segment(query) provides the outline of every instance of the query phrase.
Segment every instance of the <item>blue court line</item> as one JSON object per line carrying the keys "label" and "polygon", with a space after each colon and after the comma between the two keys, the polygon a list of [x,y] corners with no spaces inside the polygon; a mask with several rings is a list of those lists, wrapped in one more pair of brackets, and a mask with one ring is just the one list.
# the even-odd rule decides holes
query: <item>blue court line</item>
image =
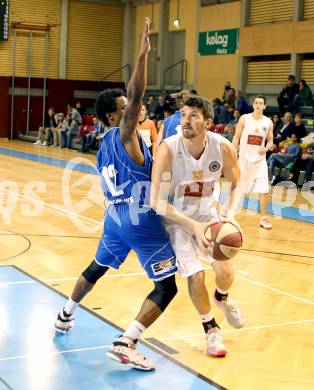
{"label": "blue court line", "polygon": [[[94,169],[92,166],[85,164],[72,164],[65,160],[49,157],[27,153],[5,148],[0,148],[0,154],[8,155],[14,157],[21,158],[36,162],[57,166],[63,168],[67,168],[82,172],[97,175],[96,166]],[[269,213],[274,215],[314,224],[314,211],[308,210],[301,208],[297,208],[289,206],[285,207],[279,204],[271,203],[273,204],[269,204],[268,209]],[[244,200],[243,207],[255,211],[259,211],[258,201],[254,199],[245,198]],[[223,196],[220,198],[223,199]],[[314,195],[313,200],[314,202]]]}
{"label": "blue court line", "polygon": [[[141,352],[156,363],[157,370],[152,372],[141,372],[115,362],[105,356],[106,348],[118,334],[122,334],[120,328],[87,309],[79,306],[76,311],[76,327],[66,335],[56,336],[52,328],[58,311],[65,303],[65,297],[51,287],[36,279],[14,266],[0,266],[1,321],[0,348],[0,369],[1,377],[7,385],[15,390],[36,389],[54,390],[63,388],[80,390],[91,389],[96,390],[139,389],[204,390],[225,389],[202,375],[181,364],[144,342],[140,342],[138,348]],[[9,284],[13,281],[21,284]]]}

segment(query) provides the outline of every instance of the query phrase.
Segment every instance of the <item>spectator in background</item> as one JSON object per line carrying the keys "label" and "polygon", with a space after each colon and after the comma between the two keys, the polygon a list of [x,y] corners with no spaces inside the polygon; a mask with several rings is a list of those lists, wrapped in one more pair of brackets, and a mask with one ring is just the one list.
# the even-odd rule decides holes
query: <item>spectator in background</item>
{"label": "spectator in background", "polygon": [[67,147],[67,148],[71,149],[72,138],[78,135],[79,133],[79,128],[78,124],[72,117],[68,116],[67,126],[65,128],[62,132],[62,141],[63,147]]}
{"label": "spectator in background", "polygon": [[233,121],[233,115],[235,108],[235,90],[234,88],[230,88],[226,97],[224,106],[225,110],[225,118],[224,123],[229,123],[232,119]]}
{"label": "spectator in background", "polygon": [[81,115],[78,110],[70,105],[67,106],[68,110],[68,114],[72,117],[70,118],[78,123],[77,124],[81,125],[83,122],[82,116]]}
{"label": "spectator in background", "polygon": [[276,133],[274,133],[274,144],[279,145],[279,143],[285,140],[289,137],[291,137],[291,135],[294,129],[295,124],[293,120],[293,116],[291,112],[286,112],[283,118],[283,122],[282,126],[278,127]]}
{"label": "spectator in background", "polygon": [[236,127],[241,116],[241,115],[240,111],[236,110],[233,113],[233,119],[228,123],[230,124],[235,127]]}
{"label": "spectator in background", "polygon": [[219,98],[215,98],[212,102],[214,107],[214,124],[221,124],[225,122],[225,115],[224,106],[222,102]]}
{"label": "spectator in background", "polygon": [[37,140],[34,144],[36,145],[47,146],[50,141],[51,141],[53,137],[53,133],[52,130],[58,126],[58,123],[56,122],[54,109],[55,108],[51,107],[48,110],[48,114],[45,118],[43,127],[39,127],[38,136]]}
{"label": "spectator in background", "polygon": [[55,147],[62,146],[62,138],[61,133],[63,128],[64,120],[65,122],[64,114],[62,113],[58,113],[57,115],[58,119],[58,123],[57,127],[52,129],[53,135],[53,145],[51,146]]}
{"label": "spectator in background", "polygon": [[156,106],[155,113],[155,118],[157,121],[165,119],[164,118],[164,111],[165,107],[168,107],[169,105],[166,101],[166,94],[163,94],[158,97],[158,102]]}
{"label": "spectator in background", "polygon": [[231,124],[227,124],[224,129],[223,134],[222,132],[222,136],[229,140],[231,142],[232,142],[234,135],[235,131],[235,127]]}
{"label": "spectator in background", "polygon": [[236,90],[235,97],[235,110],[238,110],[240,113],[240,115],[251,113],[253,110],[251,106],[247,103],[245,99],[242,95],[240,90]]}
{"label": "spectator in background", "polygon": [[305,170],[305,173],[304,182],[312,181],[311,180],[314,169],[314,142],[307,144],[300,145],[304,148],[301,155],[296,161],[292,169],[289,179],[293,181],[297,184],[299,179],[299,175],[301,170]]}
{"label": "spectator in background", "polygon": [[292,108],[292,104],[296,95],[299,93],[299,86],[295,81],[295,76],[293,75],[289,75],[285,86],[284,86],[277,99],[280,110],[281,115],[283,116],[285,111],[284,106],[288,106],[288,111],[293,111]]}
{"label": "spectator in background", "polygon": [[300,106],[313,106],[313,94],[311,89],[305,80],[300,80],[299,85],[299,93],[295,95],[292,104],[292,108],[293,112],[297,112],[298,111]]}
{"label": "spectator in background", "polygon": [[82,145],[81,152],[86,153],[90,152],[92,150],[97,150],[98,146],[98,142],[101,136],[104,131],[104,129],[99,120],[95,117],[93,117],[93,123],[92,130],[88,132],[89,131],[85,131],[82,137]]}
{"label": "spectator in background", "polygon": [[305,126],[303,122],[302,114],[300,113],[296,113],[294,119],[294,127],[293,131],[296,135],[298,139],[298,142],[300,142],[301,138],[305,137],[307,133]]}
{"label": "spectator in background", "polygon": [[229,92],[231,88],[231,83],[230,81],[226,81],[224,87],[224,91],[222,97],[222,103],[224,104],[226,101],[226,99],[229,94]]}
{"label": "spectator in background", "polygon": [[149,95],[147,101],[146,105],[147,113],[149,119],[154,119],[155,117],[155,112],[157,107],[157,103],[154,95]]}
{"label": "spectator in background", "polygon": [[271,119],[273,123],[274,128],[273,129],[274,134],[276,134],[278,129],[281,125],[282,128],[282,122],[280,116],[280,114],[276,113],[274,113],[271,117]]}
{"label": "spectator in background", "polygon": [[83,122],[83,117],[85,113],[86,110],[85,107],[82,106],[80,101],[76,102],[76,109],[79,113],[80,114],[82,119],[82,124]]}
{"label": "spectator in background", "polygon": [[147,118],[147,111],[146,107],[143,103],[142,106],[141,111],[139,115],[139,120],[136,128],[139,132],[143,140],[146,144],[148,148],[152,148],[157,139],[157,130],[154,121],[151,120]]}
{"label": "spectator in background", "polygon": [[286,166],[290,163],[295,162],[300,154],[301,150],[296,134],[291,134],[291,144],[287,145],[285,149],[285,152],[274,153],[268,158],[267,162],[268,168],[269,166],[270,175],[273,176],[275,167],[278,165],[282,167]]}

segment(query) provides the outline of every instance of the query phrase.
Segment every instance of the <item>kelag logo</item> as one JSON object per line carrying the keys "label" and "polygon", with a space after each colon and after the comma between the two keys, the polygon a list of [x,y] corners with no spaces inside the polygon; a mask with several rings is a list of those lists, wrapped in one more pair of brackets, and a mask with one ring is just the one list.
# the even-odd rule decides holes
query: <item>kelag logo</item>
{"label": "kelag logo", "polygon": [[203,32],[199,33],[199,51],[200,55],[213,55],[230,54],[234,54],[238,48],[239,34],[240,29],[231,29],[227,30],[223,30]]}

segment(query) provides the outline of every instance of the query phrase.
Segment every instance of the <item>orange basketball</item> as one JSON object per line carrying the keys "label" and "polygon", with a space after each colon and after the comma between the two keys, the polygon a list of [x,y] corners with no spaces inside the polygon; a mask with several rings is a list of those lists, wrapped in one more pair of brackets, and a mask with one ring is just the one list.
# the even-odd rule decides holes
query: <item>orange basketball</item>
{"label": "orange basketball", "polygon": [[217,222],[213,225],[209,226],[205,232],[205,236],[210,243],[211,243],[211,247],[209,249],[211,256],[216,260],[224,261],[233,258],[239,251],[242,245],[242,235],[236,227],[230,223]]}

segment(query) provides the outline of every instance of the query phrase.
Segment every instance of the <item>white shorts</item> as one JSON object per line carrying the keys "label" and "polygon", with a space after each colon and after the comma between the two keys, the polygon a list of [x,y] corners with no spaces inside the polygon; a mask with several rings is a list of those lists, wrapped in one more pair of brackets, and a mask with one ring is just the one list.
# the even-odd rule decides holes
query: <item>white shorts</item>
{"label": "white shorts", "polygon": [[[204,269],[201,259],[205,260],[205,264],[211,264],[214,260],[211,256],[204,253],[200,250],[196,241],[193,237],[191,233],[183,228],[179,225],[174,223],[168,222],[163,221],[166,230],[168,234],[174,251],[176,256],[176,263],[179,275],[184,278],[192,275]],[[210,221],[214,219],[218,219],[216,209],[212,219],[209,215],[207,221]]]}
{"label": "white shorts", "polygon": [[250,162],[247,160],[239,158],[239,162],[241,177],[240,182],[241,188],[244,193],[269,193],[268,173],[268,169],[266,159],[261,160],[257,162]]}

